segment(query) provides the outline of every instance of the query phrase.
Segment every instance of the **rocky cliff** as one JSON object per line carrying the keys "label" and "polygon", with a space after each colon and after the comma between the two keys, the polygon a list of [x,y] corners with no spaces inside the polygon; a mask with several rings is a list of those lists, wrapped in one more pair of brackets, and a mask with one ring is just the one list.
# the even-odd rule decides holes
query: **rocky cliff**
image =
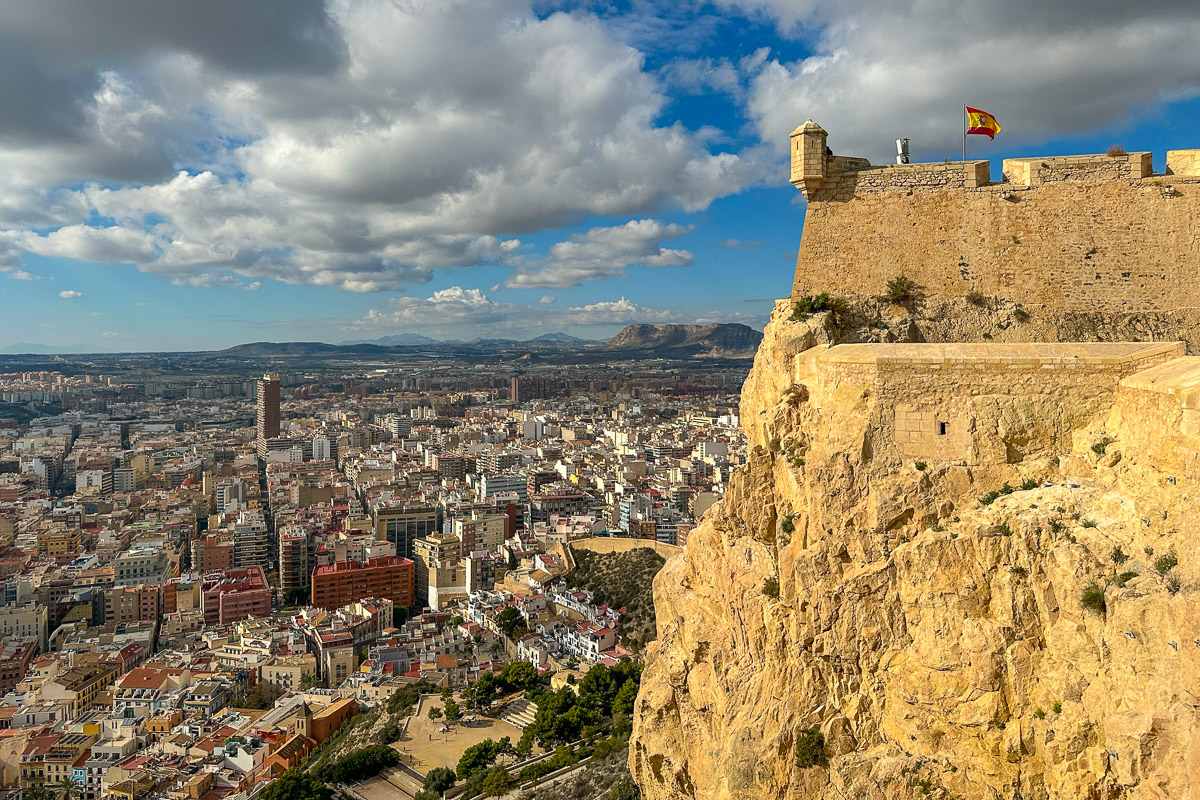
{"label": "rocky cliff", "polygon": [[606,343],[605,349],[623,351],[651,351],[664,356],[675,357],[705,356],[735,358],[748,358],[753,356],[763,335],[748,326],[737,323],[714,324],[704,326],[695,325],[666,324],[662,325],[636,324],[627,326]]}
{"label": "rocky cliff", "polygon": [[[658,641],[651,646],[636,710],[629,765],[646,798],[766,798],[1200,798],[1200,605],[1197,601],[1197,528],[1189,507],[1200,486],[1200,437],[1185,435],[1190,377],[1175,394],[1156,392],[1155,380],[1099,403],[1077,402],[1085,392],[985,392],[962,400],[979,415],[971,424],[1003,444],[997,457],[915,461],[883,434],[895,423],[874,386],[809,380],[813,358],[831,344],[849,341],[1043,341],[1196,338],[1193,318],[1042,318],[1010,304],[933,298],[918,316],[859,297],[840,313],[793,320],[789,302],[778,303],[743,391],[741,413],[753,453],[723,499],[690,535],[685,554],[669,560],[655,581]],[[1160,435],[1148,435],[1146,419],[1166,419]],[[1192,369],[1184,358],[1162,369]]]}

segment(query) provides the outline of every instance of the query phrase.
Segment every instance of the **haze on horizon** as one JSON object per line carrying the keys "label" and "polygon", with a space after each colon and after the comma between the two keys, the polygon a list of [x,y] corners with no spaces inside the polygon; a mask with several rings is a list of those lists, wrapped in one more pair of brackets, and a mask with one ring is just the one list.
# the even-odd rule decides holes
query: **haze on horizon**
{"label": "haze on horizon", "polygon": [[411,331],[436,338],[528,338],[554,331],[601,340],[631,322],[742,322],[761,328],[774,298],[788,291],[804,206],[785,178],[786,133],[808,116],[823,124],[836,151],[888,162],[896,136],[909,136],[916,161],[960,157],[962,103],[988,109],[1005,128],[994,143],[975,136],[970,155],[979,158],[1102,151],[1112,144],[1155,152],[1193,146],[1200,109],[1200,5],[1174,0],[1141,3],[942,0],[931,3],[801,0],[546,2],[526,0],[225,0],[177,5],[147,0],[0,2],[0,251],[0,348],[22,342],[116,350],[207,349],[260,340],[356,341]]}

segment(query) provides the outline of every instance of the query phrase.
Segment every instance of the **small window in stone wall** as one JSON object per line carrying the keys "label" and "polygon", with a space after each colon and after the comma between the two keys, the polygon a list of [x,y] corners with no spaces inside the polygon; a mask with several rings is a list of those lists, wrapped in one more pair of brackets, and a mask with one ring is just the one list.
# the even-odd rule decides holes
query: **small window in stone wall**
{"label": "small window in stone wall", "polygon": [[937,424],[937,432],[939,436],[947,435],[948,431],[948,422],[939,421]]}

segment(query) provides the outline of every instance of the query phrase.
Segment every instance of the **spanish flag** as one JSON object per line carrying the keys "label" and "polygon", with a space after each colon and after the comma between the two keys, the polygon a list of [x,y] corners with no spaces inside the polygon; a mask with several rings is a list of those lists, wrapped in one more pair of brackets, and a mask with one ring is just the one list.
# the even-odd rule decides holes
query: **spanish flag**
{"label": "spanish flag", "polygon": [[1001,129],[994,116],[988,112],[978,109],[964,106],[968,119],[968,128],[966,133],[987,135],[990,139],[994,139],[995,134],[999,133]]}

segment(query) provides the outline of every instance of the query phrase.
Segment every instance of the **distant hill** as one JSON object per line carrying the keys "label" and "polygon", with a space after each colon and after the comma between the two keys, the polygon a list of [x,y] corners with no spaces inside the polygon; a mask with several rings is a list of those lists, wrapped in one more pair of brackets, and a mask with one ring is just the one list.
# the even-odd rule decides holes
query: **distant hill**
{"label": "distant hill", "polygon": [[569,342],[581,343],[593,341],[568,335],[561,332],[554,332],[540,335],[527,341],[536,342]]}
{"label": "distant hill", "polygon": [[705,326],[673,324],[658,325],[646,324],[629,325],[606,343],[605,350],[622,351],[652,352],[671,357],[710,357],[749,358],[753,356],[762,338],[762,333],[742,324],[737,323],[715,324]]}

